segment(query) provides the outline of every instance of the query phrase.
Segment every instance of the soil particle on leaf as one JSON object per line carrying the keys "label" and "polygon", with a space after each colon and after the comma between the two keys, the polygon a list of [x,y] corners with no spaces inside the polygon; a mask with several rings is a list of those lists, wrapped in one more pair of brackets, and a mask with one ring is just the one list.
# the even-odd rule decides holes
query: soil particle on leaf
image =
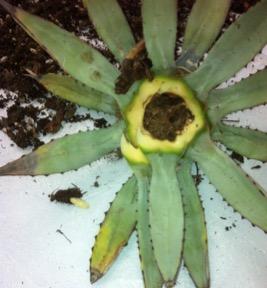
{"label": "soil particle on leaf", "polygon": [[241,163],[244,163],[244,157],[236,152],[233,151],[230,155],[230,156],[232,159],[237,161]]}
{"label": "soil particle on leaf", "polygon": [[194,117],[190,110],[186,107],[185,102],[182,98],[174,94],[170,93],[163,93],[161,94],[155,94],[145,109],[143,124],[144,128],[151,133],[152,136],[157,139],[164,140],[174,141],[177,135],[182,133],[185,127],[194,120]]}
{"label": "soil particle on leaf", "polygon": [[199,186],[203,180],[204,179],[202,175],[201,176],[200,171],[197,163],[195,163],[196,169],[196,173],[192,175],[193,178],[196,186]]}

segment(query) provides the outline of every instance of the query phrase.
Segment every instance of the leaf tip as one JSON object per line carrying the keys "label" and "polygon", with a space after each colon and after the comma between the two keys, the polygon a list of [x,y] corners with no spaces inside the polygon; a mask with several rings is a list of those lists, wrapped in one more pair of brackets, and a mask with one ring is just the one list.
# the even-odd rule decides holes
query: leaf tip
{"label": "leaf tip", "polygon": [[91,284],[93,284],[99,280],[103,275],[100,271],[94,268],[91,268],[90,271],[90,280]]}
{"label": "leaf tip", "polygon": [[170,280],[166,282],[165,283],[166,288],[173,288],[175,285],[176,284],[174,280]]}
{"label": "leaf tip", "polygon": [[23,159],[27,157],[23,157],[8,163],[0,168],[0,176],[17,175],[34,175],[34,169],[36,165],[36,161],[35,161],[34,157],[31,159]]}

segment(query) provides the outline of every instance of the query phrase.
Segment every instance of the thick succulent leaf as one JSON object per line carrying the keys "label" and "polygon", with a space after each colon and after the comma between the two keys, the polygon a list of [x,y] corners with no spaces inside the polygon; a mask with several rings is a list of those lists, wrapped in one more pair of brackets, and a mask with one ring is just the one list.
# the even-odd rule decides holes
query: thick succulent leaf
{"label": "thick succulent leaf", "polygon": [[104,129],[86,132],[80,132],[76,134],[66,136],[39,147],[38,149],[19,159],[9,163],[4,166],[0,167],[0,175],[43,175],[63,172],[79,168],[96,160],[108,153],[119,147],[122,134],[124,127],[124,122],[118,122],[118,123],[108,128]]}
{"label": "thick succulent leaf", "polygon": [[209,49],[215,40],[218,35],[227,15],[231,2],[231,0],[197,0],[194,5],[188,19],[183,46],[183,52],[177,63],[179,67],[180,66],[184,66],[187,68],[191,69],[196,67],[198,62]]}
{"label": "thick succulent leaf", "polygon": [[125,57],[131,48],[135,45],[135,41],[130,28],[121,8],[118,4],[117,0],[87,0],[87,9],[90,17],[95,27],[97,32],[107,45],[111,51],[115,56],[117,60],[122,61]]}
{"label": "thick succulent leaf", "polygon": [[253,107],[258,105],[267,103],[267,69],[266,69],[234,85],[224,89],[216,89],[211,91],[209,95],[207,100],[208,114],[210,120],[214,125],[219,121],[226,115],[233,112],[244,109]]}
{"label": "thick succulent leaf", "polygon": [[147,288],[161,288],[163,284],[163,280],[156,261],[153,250],[152,246],[150,230],[149,225],[148,196],[150,183],[150,170],[149,166],[133,165],[132,167],[135,173],[137,180],[138,185],[137,208],[137,231],[139,246],[140,258],[144,281],[144,286]]}
{"label": "thick succulent leaf", "polygon": [[206,93],[217,85],[230,78],[233,74],[237,72],[249,62],[260,50],[267,43],[267,36],[266,32],[267,28],[267,0],[261,0],[256,6],[251,8],[247,13],[239,17],[226,31],[211,50],[207,58],[197,71],[188,76],[187,80],[190,85],[196,89],[202,99],[206,98]]}
{"label": "thick succulent leaf", "polygon": [[179,167],[178,174],[178,179],[183,199],[185,219],[185,234],[183,256],[185,263],[194,282],[198,288],[208,288],[210,279],[209,270],[208,252],[207,235],[204,212],[200,200],[194,180],[191,175],[191,171],[192,161],[186,161]]}
{"label": "thick succulent leaf", "polygon": [[95,282],[104,275],[117,257],[122,249],[127,243],[136,225],[136,211],[137,207],[136,203],[137,191],[137,185],[135,177],[131,177],[123,186],[118,193],[107,214],[98,234],[94,245],[90,262],[90,273],[91,283]]}
{"label": "thick succulent leaf", "polygon": [[3,0],[0,0],[0,5],[2,5],[22,27],[31,37],[35,40],[59,63],[61,67],[73,77],[88,86],[107,94],[114,95],[114,83],[119,74],[117,70],[99,52],[72,34],[60,28],[52,23],[41,18],[30,14],[21,9],[12,6]]}
{"label": "thick succulent leaf", "polygon": [[176,173],[177,156],[169,154],[152,154],[148,156],[152,166],[152,173],[149,198],[149,205],[151,232],[152,241],[154,249],[154,253],[160,270],[167,287],[173,287],[178,271],[181,259],[184,231],[184,218],[182,201]]}
{"label": "thick succulent leaf", "polygon": [[256,131],[245,128],[235,127],[221,124],[217,126],[214,130],[212,134],[212,139],[213,139],[222,143],[229,148],[240,154],[244,156],[262,161],[267,161],[267,133],[262,132],[260,131]]}
{"label": "thick succulent leaf", "polygon": [[194,161],[197,161],[201,168],[226,201],[237,211],[255,225],[267,232],[267,199],[259,187],[259,186],[252,182],[249,178],[235,162],[231,159],[214,144],[206,133],[204,133],[195,141],[194,146],[189,149],[188,154]]}
{"label": "thick succulent leaf", "polygon": [[162,70],[167,69],[174,66],[175,62],[174,60],[175,50],[176,37],[177,19],[177,0],[142,0],[142,10],[143,26],[144,36],[149,58],[152,60],[153,66],[155,70]]}
{"label": "thick succulent leaf", "polygon": [[41,84],[49,91],[61,98],[72,102],[77,104],[88,108],[113,114],[116,114],[118,109],[116,101],[110,96],[91,88],[80,82],[68,76],[59,74],[48,73],[39,77],[34,78]]}

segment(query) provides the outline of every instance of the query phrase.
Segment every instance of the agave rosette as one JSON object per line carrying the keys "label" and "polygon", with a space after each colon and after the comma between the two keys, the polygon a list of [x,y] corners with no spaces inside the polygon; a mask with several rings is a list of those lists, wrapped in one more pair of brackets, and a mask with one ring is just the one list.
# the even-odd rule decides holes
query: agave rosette
{"label": "agave rosette", "polygon": [[[188,19],[181,56],[175,60],[177,16],[177,0],[142,0],[142,11],[144,42],[148,56],[152,63],[153,79],[140,79],[124,94],[117,94],[114,87],[121,72],[96,50],[71,34],[51,23],[0,0],[1,4],[13,17],[60,65],[70,76],[53,74],[39,75],[36,80],[58,96],[83,106],[116,115],[119,120],[109,128],[67,136],[42,146],[33,152],[0,168],[0,175],[44,175],[72,170],[92,162],[120,147],[134,173],[117,194],[101,226],[94,245],[90,262],[91,282],[95,282],[105,274],[136,229],[138,237],[138,243],[144,286],[148,288],[174,287],[182,258],[185,263],[197,288],[209,287],[210,279],[208,255],[207,234],[204,213],[195,183],[191,173],[192,164],[196,162],[223,197],[237,212],[264,231],[267,232],[267,199],[260,187],[250,180],[240,167],[214,143],[221,142],[227,147],[244,156],[262,161],[267,161],[267,135],[262,132],[238,127],[231,127],[220,121],[229,113],[263,104],[267,101],[267,71],[263,70],[229,88],[215,89],[218,85],[232,76],[248,63],[267,43],[267,1],[263,0],[242,15],[216,41],[230,8],[231,0],[196,0]],[[116,0],[85,0],[84,3],[99,35],[103,39],[118,62],[122,63],[136,46],[131,30]],[[116,31],[116,37],[112,35],[111,30]],[[203,60],[206,51],[209,55]]]}

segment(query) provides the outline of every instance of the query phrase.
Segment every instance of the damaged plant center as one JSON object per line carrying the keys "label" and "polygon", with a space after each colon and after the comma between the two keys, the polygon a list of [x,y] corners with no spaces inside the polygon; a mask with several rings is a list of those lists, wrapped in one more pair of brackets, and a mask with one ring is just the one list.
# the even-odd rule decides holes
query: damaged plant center
{"label": "damaged plant center", "polygon": [[151,97],[150,102],[146,105],[143,122],[143,127],[155,138],[161,140],[175,141],[177,135],[179,135],[183,133],[185,127],[194,120],[194,116],[191,112],[186,106],[186,104],[182,97],[171,93],[163,93],[161,94],[156,94]]}
{"label": "damaged plant center", "polygon": [[126,109],[124,114],[126,121],[126,135],[128,139],[136,148],[140,148],[143,152],[148,153],[160,152],[169,153],[180,154],[184,152],[189,144],[195,137],[206,125],[205,117],[200,103],[196,98],[194,93],[182,78],[163,76],[157,76],[151,81],[144,79],[132,101]]}

